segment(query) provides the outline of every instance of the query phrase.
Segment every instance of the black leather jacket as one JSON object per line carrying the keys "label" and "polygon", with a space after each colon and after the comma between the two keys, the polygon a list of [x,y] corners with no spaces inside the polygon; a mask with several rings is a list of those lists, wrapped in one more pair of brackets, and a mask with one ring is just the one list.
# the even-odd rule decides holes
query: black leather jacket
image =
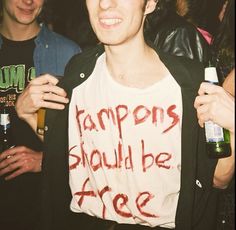
{"label": "black leather jacket", "polygon": [[183,56],[187,57],[191,59],[199,60],[201,62],[205,65],[207,64],[211,56],[211,52],[210,47],[206,40],[193,24],[190,23],[180,16],[176,14],[171,14],[164,20],[153,28],[149,35],[149,39],[153,41],[154,44],[158,49],[173,55],[179,56]]}

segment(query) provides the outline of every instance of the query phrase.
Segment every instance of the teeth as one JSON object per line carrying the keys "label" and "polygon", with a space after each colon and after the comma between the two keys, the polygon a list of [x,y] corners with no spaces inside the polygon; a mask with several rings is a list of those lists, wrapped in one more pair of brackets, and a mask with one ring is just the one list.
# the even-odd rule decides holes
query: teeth
{"label": "teeth", "polygon": [[101,19],[101,22],[106,25],[113,25],[117,24],[121,22],[121,19]]}

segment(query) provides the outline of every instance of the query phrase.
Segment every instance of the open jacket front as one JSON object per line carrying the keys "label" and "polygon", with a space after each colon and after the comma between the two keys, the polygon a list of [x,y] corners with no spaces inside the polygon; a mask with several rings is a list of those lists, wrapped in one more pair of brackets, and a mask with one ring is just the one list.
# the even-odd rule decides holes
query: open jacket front
{"label": "open jacket front", "polygon": [[[176,230],[195,230],[210,229],[201,227],[201,220],[207,217],[208,201],[211,197],[213,177],[216,164],[216,160],[208,159],[205,149],[204,132],[199,126],[197,120],[196,112],[193,106],[194,101],[201,82],[204,80],[204,69],[200,63],[181,57],[172,56],[156,51],[163,62],[181,87],[183,103],[182,138],[181,187],[176,216]],[[69,209],[71,198],[69,183],[68,150],[68,110],[69,104],[63,111],[47,110],[46,123],[47,130],[45,136],[45,147],[43,165],[43,205],[42,230],[63,229],[71,229],[85,221],[80,214],[73,214]],[[87,51],[72,58],[67,67],[65,73],[65,77],[59,82],[59,86],[65,89],[69,98],[71,99],[73,88],[86,81],[93,71],[98,57],[104,52],[104,48],[100,45],[92,49]],[[93,223],[87,222],[87,229],[89,229],[89,225]],[[98,225],[96,229],[102,229]]]}

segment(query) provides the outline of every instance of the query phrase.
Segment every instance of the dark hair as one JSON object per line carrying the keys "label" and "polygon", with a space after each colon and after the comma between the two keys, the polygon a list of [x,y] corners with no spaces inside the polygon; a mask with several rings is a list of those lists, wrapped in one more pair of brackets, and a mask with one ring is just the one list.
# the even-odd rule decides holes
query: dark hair
{"label": "dark hair", "polygon": [[233,60],[234,63],[235,57],[235,0],[228,0],[224,15],[219,27],[218,32],[215,37],[213,41],[213,47],[216,52],[218,52],[218,57],[221,57],[221,61],[227,62],[228,61]]}
{"label": "dark hair", "polygon": [[59,33],[64,35],[79,44],[79,45],[83,50],[87,48],[91,47],[97,44],[98,40],[93,30],[89,20],[89,16],[85,0],[81,1],[75,0],[70,0],[70,5],[66,6],[68,10],[66,12],[63,7],[63,6],[67,4],[66,1],[64,4],[62,1],[58,7],[54,4],[55,10],[58,17],[54,26],[54,30]]}
{"label": "dark hair", "polygon": [[188,5],[188,11],[186,15],[184,17],[189,21],[193,23],[194,25],[203,29],[214,35],[216,34],[216,29],[219,25],[219,21],[218,17],[221,10],[226,0],[186,0]]}
{"label": "dark hair", "polygon": [[157,3],[156,8],[153,12],[147,15],[144,27],[144,33],[146,37],[150,37],[154,30],[163,22],[164,22],[166,18],[170,15],[174,13],[175,15],[176,11],[176,0],[159,0]]}
{"label": "dark hair", "polygon": [[3,5],[2,0],[0,0],[0,24],[2,21],[2,17],[3,9]]}
{"label": "dark hair", "polygon": [[49,0],[44,0],[44,2],[42,10],[39,15],[37,19],[37,21],[41,23],[42,22],[46,24],[53,22],[53,14],[54,16],[52,9],[52,4],[53,2]]}
{"label": "dark hair", "polygon": [[225,11],[223,19],[220,25],[218,30],[218,34],[215,37],[214,42],[214,46],[217,47],[219,48],[217,49],[225,48],[223,49],[231,50],[232,53],[234,50],[235,44],[234,46],[235,40],[235,7],[235,0],[229,0]]}

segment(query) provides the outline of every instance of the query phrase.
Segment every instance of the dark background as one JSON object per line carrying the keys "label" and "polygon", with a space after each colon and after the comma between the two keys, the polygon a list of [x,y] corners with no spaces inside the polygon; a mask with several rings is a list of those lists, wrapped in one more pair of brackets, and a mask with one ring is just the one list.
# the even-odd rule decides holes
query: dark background
{"label": "dark background", "polygon": [[83,49],[88,48],[94,45],[98,42],[96,37],[90,25],[87,11],[85,3],[85,0],[47,0],[45,6],[44,12],[42,16],[42,20],[48,24],[52,24],[54,31],[63,35],[73,40],[79,44]]}
{"label": "dark background", "polygon": [[[85,3],[86,3],[86,0],[46,0],[45,8],[43,16],[43,21],[53,25],[53,30],[73,40],[78,43],[81,47],[83,49],[90,47],[94,45],[98,42],[96,37],[93,32],[89,22],[88,15]],[[206,30],[208,31],[213,35],[217,32],[218,24],[218,15],[221,7],[224,0],[201,0],[204,2],[207,4],[206,9],[202,10],[201,7],[200,0],[191,0],[194,2],[198,3],[196,11],[200,18],[205,21],[206,26]]]}

